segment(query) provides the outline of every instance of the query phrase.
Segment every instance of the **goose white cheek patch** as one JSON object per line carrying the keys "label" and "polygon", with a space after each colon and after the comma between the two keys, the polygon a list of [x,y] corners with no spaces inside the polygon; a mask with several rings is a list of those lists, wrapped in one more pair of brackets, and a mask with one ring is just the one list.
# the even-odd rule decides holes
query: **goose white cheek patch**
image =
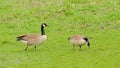
{"label": "goose white cheek patch", "polygon": [[43,26],[45,27],[44,23]]}
{"label": "goose white cheek patch", "polygon": [[27,41],[21,40],[21,42],[25,43],[26,45],[27,43]]}

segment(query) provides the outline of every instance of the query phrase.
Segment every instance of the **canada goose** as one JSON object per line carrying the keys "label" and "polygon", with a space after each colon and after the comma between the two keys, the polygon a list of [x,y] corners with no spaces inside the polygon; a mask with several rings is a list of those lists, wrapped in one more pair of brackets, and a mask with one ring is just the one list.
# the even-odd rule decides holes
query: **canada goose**
{"label": "canada goose", "polygon": [[72,43],[73,47],[73,51],[75,46],[79,46],[81,50],[81,46],[84,46],[82,45],[87,44],[90,49],[90,44],[88,38],[83,36],[84,35],[75,35],[73,36],[68,38],[68,40]]}
{"label": "canada goose", "polygon": [[41,25],[41,35],[39,34],[28,34],[22,35],[17,37],[17,41],[20,41],[26,44],[26,45],[25,52],[29,46],[33,45],[35,49],[36,52],[36,45],[40,44],[47,40],[47,37],[44,31],[44,27],[48,25],[44,23],[42,24]]}

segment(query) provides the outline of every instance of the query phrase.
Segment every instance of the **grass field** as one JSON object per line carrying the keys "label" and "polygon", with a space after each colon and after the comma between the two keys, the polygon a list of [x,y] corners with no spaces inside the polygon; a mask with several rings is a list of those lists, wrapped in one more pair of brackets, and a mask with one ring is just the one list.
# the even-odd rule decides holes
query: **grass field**
{"label": "grass field", "polygon": [[[120,0],[0,0],[0,68],[120,68],[120,40]],[[24,51],[25,46],[23,43],[19,42],[16,41],[16,37],[19,35],[23,34],[36,33],[40,33],[40,24],[44,22],[48,24],[48,26],[45,30],[48,37],[48,39],[44,44],[37,46],[37,50],[35,53],[34,48],[35,47],[29,47],[28,51]],[[87,36],[89,39],[91,44],[91,48],[90,50],[87,46],[83,46],[81,51],[79,51],[79,47],[76,47],[75,51],[72,50],[72,46],[68,40],[67,40],[70,36],[76,34],[81,34]]]}

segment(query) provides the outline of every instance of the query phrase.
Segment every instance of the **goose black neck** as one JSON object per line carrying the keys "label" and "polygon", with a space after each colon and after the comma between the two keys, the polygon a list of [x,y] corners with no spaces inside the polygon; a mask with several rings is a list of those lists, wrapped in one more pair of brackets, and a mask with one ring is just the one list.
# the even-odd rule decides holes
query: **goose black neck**
{"label": "goose black neck", "polygon": [[42,25],[41,27],[41,31],[42,35],[45,35],[44,27]]}

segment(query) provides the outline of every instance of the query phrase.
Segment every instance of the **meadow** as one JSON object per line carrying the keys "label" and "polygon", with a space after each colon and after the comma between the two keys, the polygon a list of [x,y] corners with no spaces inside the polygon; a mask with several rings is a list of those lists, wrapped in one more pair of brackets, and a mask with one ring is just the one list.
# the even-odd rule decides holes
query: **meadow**
{"label": "meadow", "polygon": [[[120,68],[120,37],[120,0],[0,0],[0,68]],[[48,24],[49,25],[45,29],[48,39],[44,44],[40,45],[37,46],[37,50],[35,53],[34,49],[35,48],[31,46],[27,51],[24,51],[25,46],[23,43],[16,41],[16,37],[22,34],[37,33],[41,34],[40,29],[40,24],[44,22]],[[76,34],[80,34],[84,35],[88,37],[91,44],[91,48],[89,49],[86,45],[82,47],[81,51],[79,51],[79,47],[76,47],[74,52],[72,49],[72,46],[68,40],[66,39],[71,36]]]}

